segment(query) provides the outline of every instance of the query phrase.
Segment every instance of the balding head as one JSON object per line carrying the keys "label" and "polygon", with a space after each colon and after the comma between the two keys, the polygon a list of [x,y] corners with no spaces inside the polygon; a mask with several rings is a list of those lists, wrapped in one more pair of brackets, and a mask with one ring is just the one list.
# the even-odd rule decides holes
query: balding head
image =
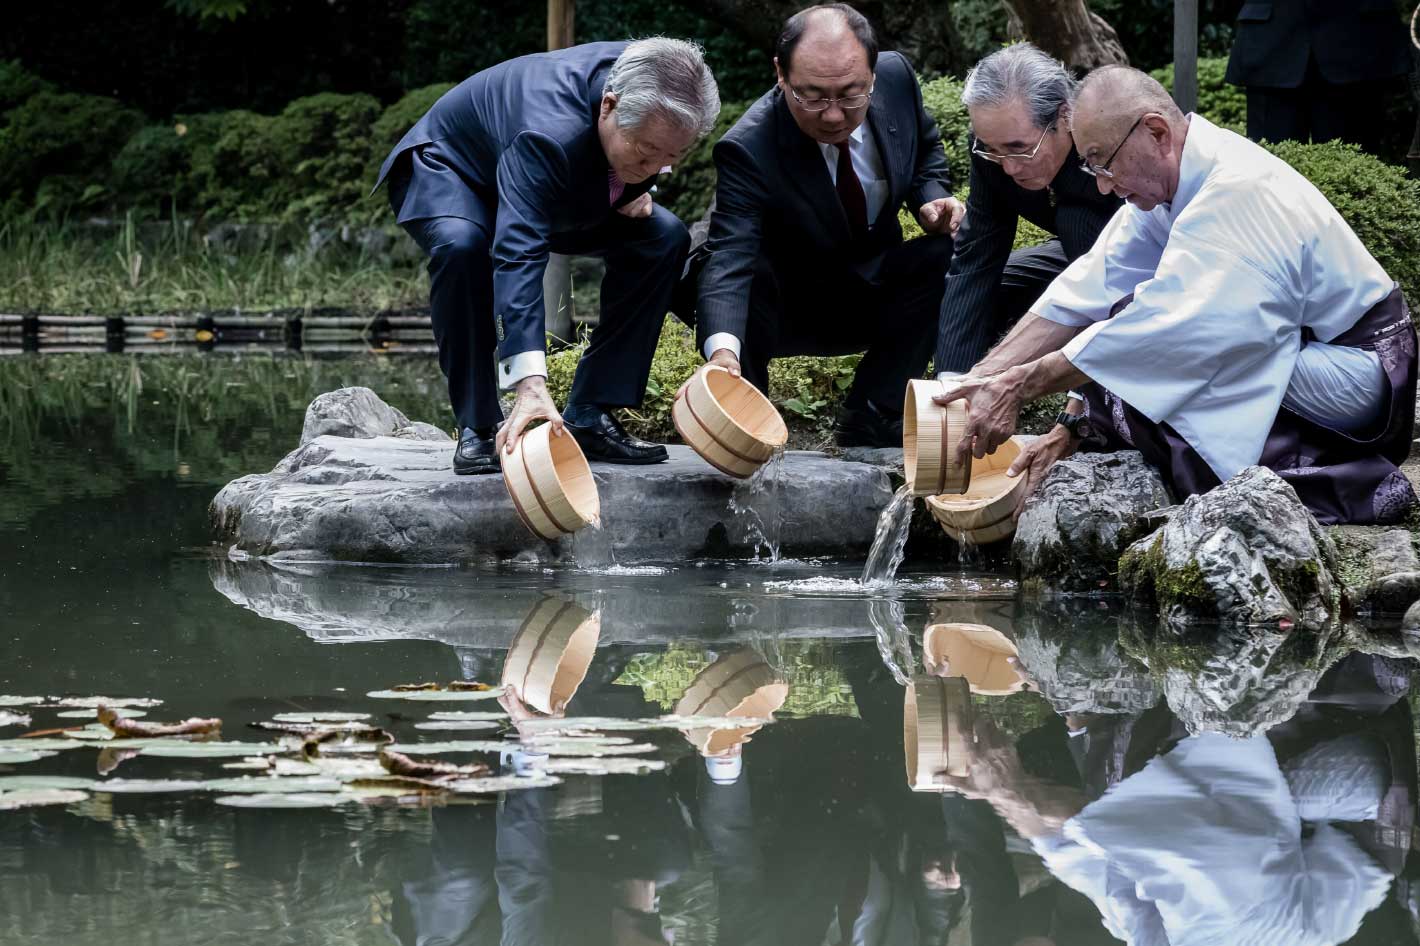
{"label": "balding head", "polygon": [[877,58],[877,41],[870,23],[848,4],[836,3],[806,8],[788,19],[776,45],[775,65],[779,83],[791,113],[802,132],[825,145],[845,142],[867,115],[867,96],[872,89]]}
{"label": "balding head", "polygon": [[1081,82],[1070,112],[1071,132],[1078,152],[1088,165],[1094,168],[1101,191],[1112,191],[1144,210],[1172,200],[1177,189],[1179,165],[1189,122],[1161,84],[1147,74],[1125,66],[1107,66],[1093,71]]}

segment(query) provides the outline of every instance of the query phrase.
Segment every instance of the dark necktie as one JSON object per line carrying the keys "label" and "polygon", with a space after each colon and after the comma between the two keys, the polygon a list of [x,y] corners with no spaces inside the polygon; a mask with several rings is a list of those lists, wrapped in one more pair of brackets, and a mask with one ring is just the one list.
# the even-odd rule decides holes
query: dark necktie
{"label": "dark necktie", "polygon": [[835,145],[839,150],[836,178],[836,189],[851,228],[857,234],[865,233],[868,228],[868,220],[866,196],[860,180],[854,170],[850,152],[850,140]]}

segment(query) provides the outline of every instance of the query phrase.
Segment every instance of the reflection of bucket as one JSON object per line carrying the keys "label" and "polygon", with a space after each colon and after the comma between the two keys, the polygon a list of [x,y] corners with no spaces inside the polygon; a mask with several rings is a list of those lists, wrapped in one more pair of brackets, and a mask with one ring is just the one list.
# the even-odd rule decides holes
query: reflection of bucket
{"label": "reflection of bucket", "polygon": [[[753,650],[743,650],[722,657],[699,672],[676,705],[673,713],[684,716],[748,717],[768,719],[783,705],[788,695],[788,684],[777,680],[773,669]],[[686,731],[686,738],[705,756],[715,756],[743,743],[761,727],[755,726],[736,729],[699,729]]]}
{"label": "reflection of bucket", "polygon": [[943,393],[944,387],[939,381],[915,379],[908,382],[903,408],[903,441],[905,478],[915,496],[932,496],[940,494],[965,492],[971,483],[971,465],[956,462],[956,448],[964,433],[967,420],[967,409],[965,400],[955,401],[943,407],[933,403],[932,398]]}
{"label": "reflection of bucket", "polygon": [[928,626],[924,635],[924,658],[930,669],[945,662],[949,676],[966,678],[972,692],[984,695],[1004,695],[1017,692],[1025,686],[1025,682],[1008,659],[1018,656],[1017,647],[1003,634],[994,628],[978,624],[952,623]]}
{"label": "reflection of bucket", "polygon": [[570,433],[553,437],[551,424],[543,424],[524,433],[511,455],[505,454],[501,459],[505,485],[519,516],[530,531],[547,541],[553,541],[563,535],[570,534],[595,521],[599,515],[599,495],[588,463]]}
{"label": "reflection of bucket", "polygon": [[1022,450],[1020,437],[1012,437],[984,458],[972,460],[969,487],[962,495],[932,496],[927,498],[927,504],[934,517],[951,537],[969,544],[982,545],[1010,537],[1015,529],[1014,512],[1020,492],[1027,487],[1027,476],[1007,477],[1006,471]]}
{"label": "reflection of bucket", "polygon": [[967,682],[960,677],[946,678],[918,675],[906,688],[904,702],[904,742],[907,782],[913,791],[947,791],[951,789],[941,777],[941,772],[956,778],[968,775],[968,752],[973,740],[970,696]]}
{"label": "reflection of bucket", "polygon": [[682,439],[704,459],[722,472],[738,478],[747,478],[787,442],[787,426],[770,401],[748,381],[733,376],[725,369],[707,365],[695,374],[673,404],[672,419]]}
{"label": "reflection of bucket", "polygon": [[592,659],[599,639],[600,623],[599,613],[592,613],[572,602],[548,598],[539,603],[525,620],[510,645],[505,660],[501,684],[513,687],[520,700],[532,708],[548,714],[560,711],[571,698],[584,678]]}

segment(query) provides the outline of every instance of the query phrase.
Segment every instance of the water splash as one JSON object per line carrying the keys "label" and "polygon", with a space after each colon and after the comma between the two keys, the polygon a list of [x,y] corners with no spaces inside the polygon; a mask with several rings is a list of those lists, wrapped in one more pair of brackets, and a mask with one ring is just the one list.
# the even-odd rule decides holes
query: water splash
{"label": "water splash", "polygon": [[906,625],[903,604],[898,600],[878,599],[869,603],[869,617],[874,629],[877,648],[883,662],[898,684],[905,686],[910,682],[915,662],[911,645],[911,637]]}
{"label": "water splash", "polygon": [[957,543],[957,562],[962,571],[980,566],[984,561],[984,557],[979,546],[969,532],[964,530],[958,530],[954,536]]}
{"label": "water splash", "polygon": [[736,484],[729,503],[729,510],[740,528],[745,542],[753,545],[755,562],[777,563],[780,558],[782,517],[781,506],[781,482],[785,452],[781,447],[749,478]]}
{"label": "water splash", "polygon": [[910,485],[905,484],[899,488],[881,514],[876,526],[875,537],[859,582],[866,587],[881,587],[890,585],[904,558],[914,504]]}
{"label": "water splash", "polygon": [[599,515],[586,526],[574,533],[570,538],[571,565],[583,569],[598,570],[616,566],[617,564],[611,530],[604,528],[603,518]]}

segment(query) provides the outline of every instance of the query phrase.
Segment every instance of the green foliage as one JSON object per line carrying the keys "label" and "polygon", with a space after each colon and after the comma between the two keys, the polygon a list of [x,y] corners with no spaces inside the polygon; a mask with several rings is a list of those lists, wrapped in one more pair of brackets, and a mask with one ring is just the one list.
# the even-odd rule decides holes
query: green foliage
{"label": "green foliage", "polygon": [[[1227,63],[1226,58],[1203,58],[1198,61],[1198,103],[1197,112],[1215,124],[1241,134],[1246,133],[1246,93],[1242,88],[1226,83],[1224,79]],[[1175,69],[1172,63],[1153,71],[1151,75],[1172,93]]]}
{"label": "green foliage", "polygon": [[961,100],[963,85],[962,81],[953,77],[945,76],[922,84],[923,103],[926,110],[936,121],[946,154],[952,186],[959,190],[965,187],[969,178],[970,156],[967,144],[970,122],[967,111]]}
{"label": "green foliage", "polygon": [[1407,177],[1405,170],[1361,152],[1356,146],[1335,142],[1316,144],[1285,142],[1265,146],[1312,182],[1335,207],[1376,259],[1401,286],[1413,307],[1420,299],[1420,181]]}
{"label": "green foliage", "polygon": [[0,167],[5,168],[0,196],[15,196],[47,216],[59,216],[77,208],[97,203],[106,194],[104,184],[112,157],[144,122],[142,114],[108,97],[42,90],[4,114],[0,132]]}
{"label": "green foliage", "polygon": [[712,154],[713,145],[741,118],[752,102],[727,102],[723,104],[716,124],[710,135],[698,142],[662,184],[658,185],[657,199],[688,225],[700,219],[707,210],[714,195],[716,176]]}
{"label": "green foliage", "polygon": [[408,130],[432,107],[439,98],[455,86],[451,83],[433,83],[410,91],[383,111],[371,128],[372,151],[371,156],[372,165],[377,168],[390,149],[394,147]]}
{"label": "green foliage", "polygon": [[24,69],[19,60],[0,60],[0,113],[10,110],[42,91],[52,91],[54,86]]}

